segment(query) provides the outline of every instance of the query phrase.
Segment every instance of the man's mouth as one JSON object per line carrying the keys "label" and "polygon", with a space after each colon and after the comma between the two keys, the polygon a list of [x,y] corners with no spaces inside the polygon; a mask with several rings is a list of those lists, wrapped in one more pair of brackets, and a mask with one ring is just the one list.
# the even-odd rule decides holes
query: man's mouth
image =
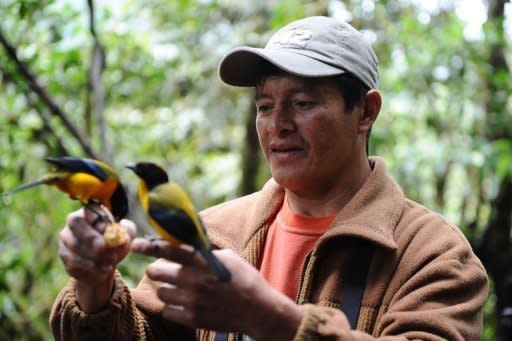
{"label": "man's mouth", "polygon": [[304,152],[304,148],[301,147],[296,145],[279,145],[275,144],[277,145],[271,145],[270,148],[272,155],[280,160],[284,161],[289,160],[294,157],[295,157]]}
{"label": "man's mouth", "polygon": [[295,148],[289,147],[291,148],[273,148],[270,150],[274,153],[288,153],[302,151],[302,149],[300,148]]}

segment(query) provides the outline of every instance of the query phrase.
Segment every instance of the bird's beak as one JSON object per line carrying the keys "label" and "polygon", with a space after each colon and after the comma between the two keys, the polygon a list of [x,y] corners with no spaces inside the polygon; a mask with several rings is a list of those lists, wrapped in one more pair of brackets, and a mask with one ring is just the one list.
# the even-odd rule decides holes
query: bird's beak
{"label": "bird's beak", "polygon": [[126,165],[125,166],[125,167],[135,172],[136,170],[136,163],[130,163]]}

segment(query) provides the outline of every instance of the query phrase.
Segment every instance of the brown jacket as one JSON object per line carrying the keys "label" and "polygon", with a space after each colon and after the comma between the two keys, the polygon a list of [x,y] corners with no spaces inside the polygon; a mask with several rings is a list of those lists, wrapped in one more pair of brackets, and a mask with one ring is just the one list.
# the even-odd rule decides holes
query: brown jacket
{"label": "brown jacket", "polygon": [[[388,174],[382,159],[375,158],[373,171],[367,181],[352,200],[341,210],[326,233],[322,236],[304,264],[304,271],[297,302],[304,307],[305,316],[294,340],[338,339],[343,340],[480,340],[482,329],[482,308],[487,296],[487,279],[485,270],[461,232],[441,216],[404,197],[400,188]],[[56,339],[164,339],[212,339],[213,333],[205,331],[193,331],[162,321],[158,314],[161,304],[155,295],[153,283],[145,277],[131,293],[118,275],[111,303],[103,312],[93,315],[84,314],[74,302],[73,280],[61,292],[54,305],[50,323]],[[208,209],[202,213],[211,241],[220,248],[233,248],[253,265],[259,267],[269,221],[274,217],[283,201],[284,191],[271,179],[261,191]],[[344,274],[353,262],[356,239],[374,245],[373,259],[368,274],[356,331],[343,329],[340,322]]]}

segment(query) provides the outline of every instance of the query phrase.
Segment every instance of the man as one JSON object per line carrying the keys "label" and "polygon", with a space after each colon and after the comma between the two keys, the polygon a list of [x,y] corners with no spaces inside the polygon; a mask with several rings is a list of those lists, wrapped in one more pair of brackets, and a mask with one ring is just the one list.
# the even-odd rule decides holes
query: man
{"label": "man", "polygon": [[[261,191],[206,210],[201,213],[212,242],[221,249],[214,252],[232,273],[231,283],[220,283],[196,253],[188,247],[173,248],[160,241],[156,246],[147,240],[135,239],[130,250],[162,258],[147,267],[146,275],[135,289],[130,291],[114,268],[127,254],[129,247],[107,250],[100,234],[92,228],[93,214],[83,210],[70,214],[60,237],[60,254],[66,268],[73,279],[57,298],[52,312],[51,325],[56,339],[92,338],[97,339],[165,339],[239,340],[245,335],[257,340],[314,340],[319,339],[362,340],[376,339],[479,340],[482,329],[482,309],[487,293],[486,272],[461,232],[439,215],[405,198],[400,188],[387,173],[384,160],[367,156],[367,138],[381,108],[381,96],[378,90],[377,59],[371,47],[354,27],[327,17],[310,17],[289,24],[277,32],[263,49],[244,47],[232,50],[220,63],[219,74],[224,82],[235,86],[256,87],[256,126],[261,146],[273,176]],[[123,222],[132,237],[136,228],[127,220]]]}

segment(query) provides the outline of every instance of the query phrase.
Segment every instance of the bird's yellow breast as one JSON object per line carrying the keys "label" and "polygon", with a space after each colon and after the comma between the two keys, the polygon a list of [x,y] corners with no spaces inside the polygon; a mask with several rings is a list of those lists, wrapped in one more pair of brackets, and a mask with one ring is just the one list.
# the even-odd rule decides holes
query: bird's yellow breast
{"label": "bird's yellow breast", "polygon": [[104,182],[92,175],[85,173],[79,172],[77,173],[71,173],[70,175],[55,182],[55,185],[61,190],[69,194],[72,199],[77,199],[83,203],[87,203],[89,200],[94,199],[99,201],[110,209],[110,204],[109,199],[118,184],[116,180],[109,178]]}
{"label": "bird's yellow breast", "polygon": [[148,206],[149,208],[148,199],[148,190],[146,185],[144,181],[140,181],[138,185],[138,187],[137,192],[140,203],[143,208],[145,212],[148,212]]}

